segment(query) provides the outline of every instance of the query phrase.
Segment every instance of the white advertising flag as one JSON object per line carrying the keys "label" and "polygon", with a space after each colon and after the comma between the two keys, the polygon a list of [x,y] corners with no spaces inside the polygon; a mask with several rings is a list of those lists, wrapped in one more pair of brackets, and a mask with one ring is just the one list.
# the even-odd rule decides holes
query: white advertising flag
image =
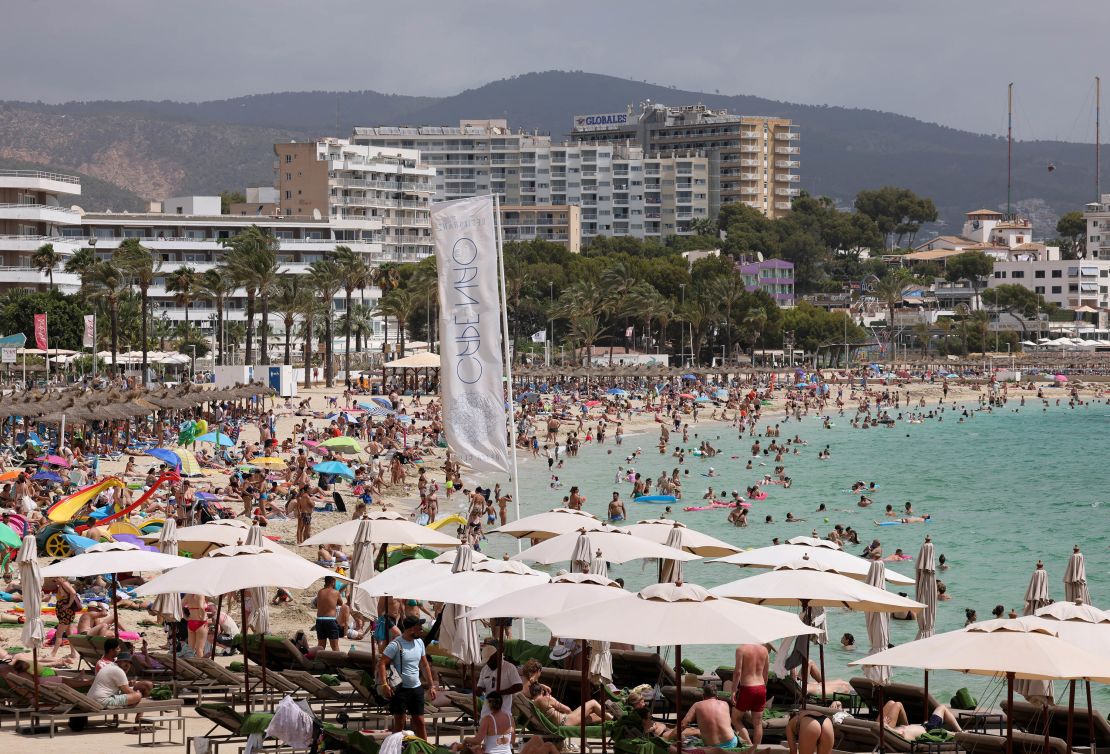
{"label": "white advertising flag", "polygon": [[440,388],[448,446],[463,464],[476,471],[509,472],[507,433],[507,417],[503,387],[503,366],[497,249],[493,197],[480,197],[432,204],[431,218],[437,258],[441,323],[441,363]]}
{"label": "white advertising flag", "polygon": [[85,347],[95,347],[96,334],[95,315],[84,315],[84,330],[82,344]]}
{"label": "white advertising flag", "polygon": [[546,341],[547,337],[545,330],[541,330],[536,332],[531,335],[531,341],[534,343],[542,343]]}

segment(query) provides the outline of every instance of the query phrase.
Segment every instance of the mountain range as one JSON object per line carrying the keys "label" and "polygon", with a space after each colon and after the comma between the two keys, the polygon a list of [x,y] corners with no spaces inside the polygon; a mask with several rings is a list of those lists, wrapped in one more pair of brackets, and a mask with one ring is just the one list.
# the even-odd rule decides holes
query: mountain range
{"label": "mountain range", "polygon": [[[354,125],[455,125],[463,118],[506,118],[512,128],[567,137],[573,114],[620,111],[648,100],[671,105],[702,104],[740,114],[790,117],[801,129],[801,187],[849,206],[858,190],[886,185],[904,186],[933,199],[940,210],[939,229],[958,230],[964,212],[982,207],[1006,209],[1006,140],[877,110],[794,104],[750,96],[695,92],[603,75],[574,71],[550,71],[514,76],[446,97],[423,97],[373,92],[282,92],[195,103],[168,101],[99,101],[62,103],[0,102],[0,165],[35,165],[88,177],[80,204],[87,209],[137,210],[149,199],[272,184],[273,142],[349,133]],[[1017,140],[1014,146],[1012,195],[1017,208],[1034,219],[1039,234],[1052,235],[1056,217],[1095,199],[1094,144]]]}

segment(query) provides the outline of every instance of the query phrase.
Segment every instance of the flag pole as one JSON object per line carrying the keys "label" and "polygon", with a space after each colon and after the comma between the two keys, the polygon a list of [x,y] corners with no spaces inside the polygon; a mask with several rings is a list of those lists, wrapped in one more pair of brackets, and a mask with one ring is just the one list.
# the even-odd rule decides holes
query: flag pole
{"label": "flag pole", "polygon": [[[498,194],[493,194],[499,273],[499,287],[501,303],[502,335],[504,358],[504,374],[506,380],[511,450],[513,497],[516,520],[520,520],[520,503],[517,452],[517,441],[510,346],[510,333],[508,324],[506,286],[506,270],[504,261],[503,238],[499,199]],[[524,619],[522,619],[521,630],[521,639],[525,638]],[[517,538],[518,554],[522,549],[521,540]]]}

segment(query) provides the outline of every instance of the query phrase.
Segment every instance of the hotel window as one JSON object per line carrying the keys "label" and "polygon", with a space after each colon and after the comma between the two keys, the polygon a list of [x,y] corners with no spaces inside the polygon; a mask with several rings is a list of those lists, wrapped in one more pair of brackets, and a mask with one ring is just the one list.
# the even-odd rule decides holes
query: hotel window
{"label": "hotel window", "polygon": [[1051,271],[1051,277],[1055,279],[1061,278],[1062,276],[1062,271],[1063,270],[1055,269]]}
{"label": "hotel window", "polygon": [[1045,291],[1045,286],[1035,286],[1034,290],[1036,294],[1044,295]]}
{"label": "hotel window", "polygon": [[290,163],[292,162],[292,154],[287,153],[286,155],[285,153],[285,163],[289,164]]}
{"label": "hotel window", "polygon": [[1060,286],[1052,286],[1051,289],[1052,294],[1061,294],[1062,292],[1062,287]]}
{"label": "hotel window", "polygon": [[1010,276],[1014,279],[1019,279],[1024,278],[1024,271],[1013,271],[1012,275]]}
{"label": "hotel window", "polygon": [[1041,279],[1045,278],[1045,271],[1043,270],[1038,270],[1034,272],[1034,277],[1037,279]]}

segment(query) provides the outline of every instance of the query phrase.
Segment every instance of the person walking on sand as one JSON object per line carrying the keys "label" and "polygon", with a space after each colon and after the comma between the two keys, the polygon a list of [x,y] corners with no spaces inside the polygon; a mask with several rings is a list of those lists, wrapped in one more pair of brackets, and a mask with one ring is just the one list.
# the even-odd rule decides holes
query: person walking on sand
{"label": "person walking on sand", "polygon": [[317,650],[323,650],[329,642],[332,651],[339,651],[339,641],[341,634],[341,629],[338,619],[339,608],[343,605],[342,595],[335,589],[336,580],[334,576],[327,576],[324,580],[324,586],[319,591],[315,599],[317,613],[315,627],[318,642]]}

